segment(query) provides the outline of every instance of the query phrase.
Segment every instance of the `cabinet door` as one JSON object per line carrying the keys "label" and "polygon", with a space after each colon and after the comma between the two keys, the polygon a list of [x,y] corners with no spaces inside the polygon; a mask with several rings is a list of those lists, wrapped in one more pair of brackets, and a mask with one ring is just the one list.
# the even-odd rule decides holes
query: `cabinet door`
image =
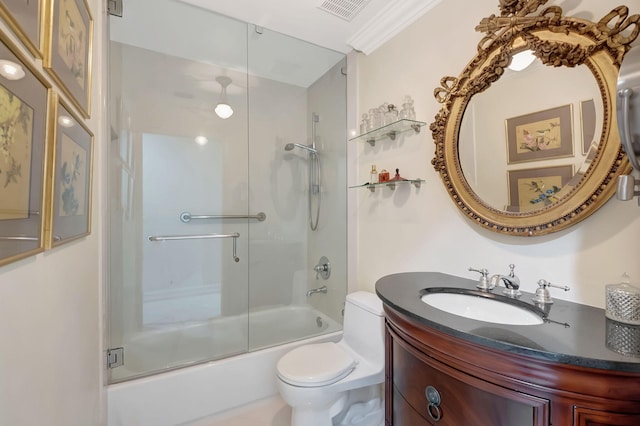
{"label": "cabinet door", "polygon": [[[452,426],[468,425],[481,426],[524,426],[528,425],[541,426],[549,424],[549,401],[489,383],[450,367],[423,354],[394,336],[392,348],[393,382],[399,392],[413,409],[431,423],[435,423],[429,412],[440,416],[437,425]],[[430,408],[425,392],[429,386],[436,390],[440,399],[438,406]],[[410,424],[397,424],[393,426],[410,426]]]}
{"label": "cabinet door", "polygon": [[623,413],[618,413],[603,411],[582,407],[574,407],[574,426],[636,426],[640,425],[640,413],[633,414]]}

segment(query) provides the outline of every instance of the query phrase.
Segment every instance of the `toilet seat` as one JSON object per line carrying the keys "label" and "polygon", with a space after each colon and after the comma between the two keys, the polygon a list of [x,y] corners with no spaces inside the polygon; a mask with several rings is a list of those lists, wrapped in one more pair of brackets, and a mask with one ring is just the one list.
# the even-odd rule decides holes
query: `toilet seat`
{"label": "toilet seat", "polygon": [[283,381],[292,385],[302,387],[316,387],[325,386],[337,382],[351,373],[356,366],[356,362],[348,352],[336,344],[331,342],[306,345],[297,348],[284,355],[277,364],[277,375]]}

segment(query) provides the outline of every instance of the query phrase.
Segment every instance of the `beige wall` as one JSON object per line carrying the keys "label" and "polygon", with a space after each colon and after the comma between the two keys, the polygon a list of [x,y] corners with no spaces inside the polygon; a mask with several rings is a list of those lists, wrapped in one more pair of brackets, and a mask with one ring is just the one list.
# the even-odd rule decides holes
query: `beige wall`
{"label": "beige wall", "polygon": [[[87,122],[95,136],[92,232],[90,236],[0,268],[0,425],[98,425],[105,409],[102,388],[102,330],[100,324],[102,293],[100,263],[103,220],[100,214],[102,202],[102,155],[103,151],[101,109],[102,77],[100,71],[103,62],[99,48],[94,57],[94,82],[92,96],[92,119]],[[90,0],[89,4],[95,20],[95,45],[102,44],[102,1]],[[3,32],[7,31],[6,26],[0,23]],[[41,69],[39,60],[36,65]]]}
{"label": "beige wall", "polygon": [[[509,263],[514,263],[524,290],[534,291],[537,280],[543,278],[553,283],[571,286],[569,293],[552,292],[554,296],[597,306],[604,306],[604,285],[616,281],[624,271],[640,282],[640,267],[635,250],[635,242],[640,232],[640,210],[635,202],[621,202],[613,199],[591,217],[567,230],[546,236],[530,238],[504,236],[485,230],[463,217],[447,194],[440,178],[429,162],[435,153],[429,127],[440,106],[432,95],[443,76],[457,76],[472,57],[482,35],[473,30],[482,18],[499,13],[497,0],[448,0],[441,3],[393,39],[368,56],[358,55],[358,115],[384,102],[399,103],[407,93],[415,98],[418,119],[428,123],[419,135],[411,135],[394,142],[378,143],[374,149],[363,143],[349,162],[357,167],[355,181],[366,182],[371,165],[390,170],[400,167],[402,177],[427,179],[421,189],[407,188],[393,192],[386,189],[372,194],[364,189],[350,195],[358,213],[349,226],[358,226],[357,243],[357,286],[362,289],[373,289],[377,279],[387,274],[404,271],[437,271],[473,278],[467,267],[488,268],[491,273],[507,273]],[[623,1],[582,0],[574,2],[551,1],[548,5],[561,5],[567,15],[598,20]],[[637,2],[628,2],[632,13],[640,13]]]}

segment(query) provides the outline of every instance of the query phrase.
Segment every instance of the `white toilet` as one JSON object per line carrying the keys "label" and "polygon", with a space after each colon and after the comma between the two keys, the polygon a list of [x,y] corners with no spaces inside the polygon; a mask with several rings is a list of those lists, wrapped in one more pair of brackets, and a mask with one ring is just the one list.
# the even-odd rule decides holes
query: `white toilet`
{"label": "white toilet", "polygon": [[347,403],[350,391],[382,383],[384,379],[384,315],[381,301],[374,293],[359,291],[347,295],[345,304],[343,338],[337,343],[332,342],[306,345],[294,349],[283,356],[277,364],[277,385],[281,396],[292,409],[291,426],[331,426],[333,417],[340,413]]}

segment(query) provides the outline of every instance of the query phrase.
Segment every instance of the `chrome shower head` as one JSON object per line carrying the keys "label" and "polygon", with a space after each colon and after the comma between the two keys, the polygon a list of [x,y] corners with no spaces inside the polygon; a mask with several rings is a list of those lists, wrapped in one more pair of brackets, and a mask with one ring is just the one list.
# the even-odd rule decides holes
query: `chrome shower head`
{"label": "chrome shower head", "polygon": [[317,154],[318,152],[317,150],[309,146],[301,144],[295,143],[289,143],[285,145],[285,151],[290,151],[294,149],[296,147],[306,150],[312,153]]}

